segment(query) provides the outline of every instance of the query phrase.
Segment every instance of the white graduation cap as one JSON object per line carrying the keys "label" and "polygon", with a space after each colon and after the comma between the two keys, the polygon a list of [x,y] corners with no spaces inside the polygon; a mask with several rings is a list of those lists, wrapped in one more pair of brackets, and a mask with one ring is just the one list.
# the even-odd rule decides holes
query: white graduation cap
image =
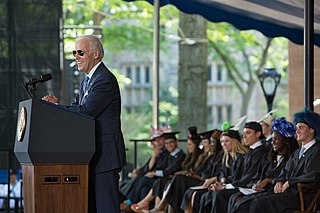
{"label": "white graduation cap", "polygon": [[272,124],[273,119],[274,121],[274,116],[273,118],[272,113],[276,112],[277,110],[278,109],[273,109],[275,110],[272,110],[266,114],[260,119],[256,122],[260,123],[263,122],[269,125],[270,127]]}
{"label": "white graduation cap", "polygon": [[243,124],[246,120],[247,116],[245,115],[243,116],[238,119],[237,118],[237,123],[231,128],[230,129],[237,131],[238,131]]}

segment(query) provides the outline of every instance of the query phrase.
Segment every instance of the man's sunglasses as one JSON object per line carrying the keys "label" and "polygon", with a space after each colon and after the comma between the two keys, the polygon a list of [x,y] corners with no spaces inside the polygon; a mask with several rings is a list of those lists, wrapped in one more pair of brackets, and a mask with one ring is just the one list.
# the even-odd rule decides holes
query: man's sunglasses
{"label": "man's sunglasses", "polygon": [[81,50],[77,50],[76,52],[76,50],[72,51],[74,58],[78,52],[79,57],[80,56],[82,56],[87,52],[95,49],[91,49],[87,51],[85,51],[85,52]]}

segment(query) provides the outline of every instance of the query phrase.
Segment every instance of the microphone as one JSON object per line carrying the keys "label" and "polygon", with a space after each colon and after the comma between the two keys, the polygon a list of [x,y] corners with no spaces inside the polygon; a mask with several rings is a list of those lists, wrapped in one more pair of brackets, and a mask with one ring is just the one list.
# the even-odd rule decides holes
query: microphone
{"label": "microphone", "polygon": [[47,74],[45,74],[41,76],[36,77],[32,77],[28,80],[29,81],[25,83],[26,86],[30,85],[34,85],[38,83],[43,83],[52,79],[52,75],[49,73]]}

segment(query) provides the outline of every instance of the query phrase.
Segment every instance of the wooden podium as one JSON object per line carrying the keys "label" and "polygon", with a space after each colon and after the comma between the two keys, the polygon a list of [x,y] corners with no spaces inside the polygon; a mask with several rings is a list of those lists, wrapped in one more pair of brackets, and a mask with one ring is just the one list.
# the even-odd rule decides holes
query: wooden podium
{"label": "wooden podium", "polygon": [[95,121],[91,117],[73,112],[63,107],[42,101],[30,99],[19,103],[17,131],[15,142],[14,152],[22,167],[23,182],[24,212],[29,213],[88,213],[88,185],[89,163],[95,151]]}

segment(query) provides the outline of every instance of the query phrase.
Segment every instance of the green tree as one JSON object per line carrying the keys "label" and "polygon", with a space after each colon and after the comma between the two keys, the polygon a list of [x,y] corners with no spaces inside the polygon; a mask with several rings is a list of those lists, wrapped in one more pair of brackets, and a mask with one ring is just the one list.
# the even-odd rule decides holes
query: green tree
{"label": "green tree", "polygon": [[[148,51],[152,52],[153,32],[153,6],[146,2],[140,1],[128,3],[122,0],[97,0],[93,1],[89,0],[78,1],[70,0],[64,0],[63,3],[64,25],[91,26],[99,26],[103,28],[103,39],[105,48],[112,52],[127,51],[127,50],[140,52],[143,51]],[[172,6],[161,8],[161,23],[160,21],[161,28],[161,46],[162,50],[166,50],[166,46],[168,43],[166,37],[168,34],[167,30],[176,26],[177,19],[173,18],[179,12]],[[86,33],[90,33],[89,29]]]}
{"label": "green tree", "polygon": [[[148,139],[150,136],[150,130],[152,123],[152,106],[151,102],[142,107],[141,111],[133,113],[129,113],[125,112],[122,113],[122,127],[125,139],[126,139],[126,147],[129,151],[127,153],[127,157],[129,162],[133,162],[134,158],[134,152],[133,154],[134,147],[134,143],[128,141],[131,139]],[[164,101],[159,102],[160,113],[159,117],[160,127],[163,123],[172,127],[177,125],[178,111],[178,106],[170,102]],[[137,156],[138,166],[145,162],[150,155],[151,154],[150,143],[142,142],[144,143],[138,143],[137,146],[139,151],[139,155]]]}
{"label": "green tree", "polygon": [[241,115],[246,114],[250,100],[254,87],[258,80],[257,76],[262,72],[265,67],[269,68],[273,67],[281,71],[288,65],[287,48],[287,40],[283,38],[268,38],[258,32],[253,30],[247,31],[240,31],[229,24],[223,23],[218,24],[210,23],[208,29],[209,48],[213,54],[209,56],[213,59],[222,61],[230,79],[241,95],[242,99],[241,110]]}

